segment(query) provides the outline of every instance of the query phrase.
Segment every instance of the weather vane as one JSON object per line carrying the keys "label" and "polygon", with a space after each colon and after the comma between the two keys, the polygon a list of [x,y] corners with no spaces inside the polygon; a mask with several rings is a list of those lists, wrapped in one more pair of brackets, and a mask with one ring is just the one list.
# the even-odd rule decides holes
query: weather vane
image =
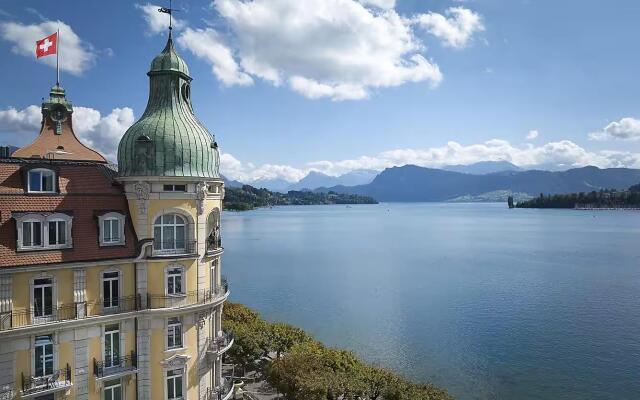
{"label": "weather vane", "polygon": [[169,14],[170,18],[169,30],[171,31],[172,29],[172,13],[175,11],[180,11],[180,10],[172,8],[172,0],[169,0],[169,8],[162,7],[158,9],[158,12],[162,13],[166,13]]}

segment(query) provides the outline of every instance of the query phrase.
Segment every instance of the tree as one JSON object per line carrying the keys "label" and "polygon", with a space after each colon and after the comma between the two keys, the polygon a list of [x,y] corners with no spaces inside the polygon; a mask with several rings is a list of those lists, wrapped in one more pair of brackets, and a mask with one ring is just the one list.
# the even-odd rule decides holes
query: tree
{"label": "tree", "polygon": [[267,345],[268,351],[276,352],[276,358],[280,358],[281,355],[291,349],[294,345],[310,341],[313,341],[313,338],[301,329],[285,323],[279,322],[268,324],[267,341]]}

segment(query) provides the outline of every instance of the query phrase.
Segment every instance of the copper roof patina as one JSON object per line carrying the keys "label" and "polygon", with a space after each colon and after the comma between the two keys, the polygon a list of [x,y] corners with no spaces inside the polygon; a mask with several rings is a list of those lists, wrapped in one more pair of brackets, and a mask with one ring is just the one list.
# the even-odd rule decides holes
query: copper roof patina
{"label": "copper roof patina", "polygon": [[118,152],[118,173],[119,177],[142,176],[192,177],[219,178],[219,155],[214,136],[200,123],[193,112],[190,93],[191,78],[186,63],[175,51],[170,33],[165,49],[152,61],[148,75],[150,79],[150,90],[147,106],[142,117],[127,130],[120,142]]}

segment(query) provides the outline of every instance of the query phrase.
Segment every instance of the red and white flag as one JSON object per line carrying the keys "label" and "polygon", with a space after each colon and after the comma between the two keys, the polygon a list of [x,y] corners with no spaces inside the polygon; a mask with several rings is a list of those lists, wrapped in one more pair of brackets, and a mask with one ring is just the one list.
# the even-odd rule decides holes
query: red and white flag
{"label": "red and white flag", "polygon": [[52,55],[57,53],[58,34],[54,33],[36,42],[36,55],[38,59],[42,57]]}

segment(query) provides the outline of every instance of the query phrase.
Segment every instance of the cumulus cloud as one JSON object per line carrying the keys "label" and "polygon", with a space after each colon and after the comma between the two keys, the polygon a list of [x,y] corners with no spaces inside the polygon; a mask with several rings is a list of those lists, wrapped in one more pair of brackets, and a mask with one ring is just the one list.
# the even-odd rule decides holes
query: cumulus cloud
{"label": "cumulus cloud", "polygon": [[444,15],[432,12],[419,15],[414,18],[414,22],[433,35],[442,40],[446,46],[457,48],[462,48],[468,45],[474,34],[485,30],[481,16],[477,13],[463,7],[450,7],[445,11]]}
{"label": "cumulus cloud", "polygon": [[178,43],[182,46],[190,50],[193,54],[209,63],[215,76],[222,82],[227,85],[239,85],[243,86],[253,84],[253,79],[247,74],[242,72],[234,57],[232,50],[223,42],[217,32],[210,28],[204,29],[197,29],[187,28],[178,38]]}
{"label": "cumulus cloud", "polygon": [[[161,13],[158,11],[161,6],[153,4],[148,3],[144,4],[136,4],[135,7],[140,10],[141,10],[143,17],[147,24],[147,35],[154,35],[159,33],[168,32],[169,22],[169,14],[165,13]],[[172,25],[177,29],[183,29],[187,24],[182,20],[177,18],[173,14]]]}
{"label": "cumulus cloud", "polygon": [[526,136],[527,141],[528,140],[532,140],[536,139],[539,135],[539,132],[536,130],[530,130]]}
{"label": "cumulus cloud", "polygon": [[482,143],[466,145],[451,141],[442,146],[423,149],[394,149],[374,155],[367,155],[356,158],[336,161],[323,160],[308,163],[300,168],[283,165],[268,164],[260,166],[241,162],[228,153],[222,156],[221,170],[226,177],[249,183],[264,179],[283,179],[289,182],[296,182],[310,171],[318,171],[332,176],[336,176],[356,170],[367,169],[380,171],[386,168],[411,164],[420,166],[437,168],[446,165],[461,164],[466,165],[481,161],[508,161],[523,168],[571,168],[592,165],[603,168],[618,167],[640,168],[640,153],[636,153],[604,150],[596,152],[590,151],[569,140],[562,140],[537,146],[530,144],[516,147],[506,140],[494,139]]}
{"label": "cumulus cloud", "polygon": [[[395,0],[250,0],[214,0],[212,5],[221,18],[220,28],[187,26],[181,19],[176,24],[178,29],[177,40],[179,45],[211,65],[212,73],[225,85],[250,85],[259,79],[276,86],[284,85],[310,99],[327,98],[337,101],[363,99],[369,97],[377,89],[399,86],[411,82],[423,82],[434,88],[443,78],[437,63],[425,56],[425,44],[415,31],[415,25],[425,26],[429,32],[458,47],[466,45],[472,35],[483,28],[479,15],[461,7],[449,9],[443,23],[434,20],[438,14],[432,13],[413,18],[400,15],[395,9]],[[151,33],[166,31],[166,14],[159,13],[155,4],[138,5]]]}
{"label": "cumulus cloud", "polygon": [[368,5],[376,7],[383,9],[393,9],[395,6],[396,1],[394,0],[360,0],[361,4]]}
{"label": "cumulus cloud", "polygon": [[[78,35],[74,32],[70,26],[61,21],[46,21],[36,24],[29,25],[10,21],[8,22],[0,22],[0,37],[4,40],[12,43],[11,51],[17,54],[35,59],[35,45],[36,41],[50,35],[59,29],[61,38],[60,43],[60,52],[65,55],[60,58],[60,69],[71,73],[75,75],[80,75],[95,64],[96,52],[90,44],[82,41]],[[38,59],[38,61],[52,67],[56,67],[56,57],[49,56]]]}
{"label": "cumulus cloud", "polygon": [[640,120],[630,117],[622,118],[620,121],[612,122],[605,127],[602,131],[589,134],[589,139],[594,140],[603,141],[612,139],[613,140],[640,140]]}
{"label": "cumulus cloud", "polygon": [[[73,120],[74,131],[80,140],[86,145],[98,151],[111,161],[115,161],[117,157],[117,146],[123,134],[134,122],[133,109],[126,107],[113,109],[108,115],[104,116],[97,110],[85,107],[74,107]],[[38,135],[41,125],[41,110],[39,106],[32,105],[20,110],[10,108],[6,110],[0,110],[0,137],[5,144],[19,145],[28,143]],[[16,133],[22,134],[18,137],[14,136]]]}

